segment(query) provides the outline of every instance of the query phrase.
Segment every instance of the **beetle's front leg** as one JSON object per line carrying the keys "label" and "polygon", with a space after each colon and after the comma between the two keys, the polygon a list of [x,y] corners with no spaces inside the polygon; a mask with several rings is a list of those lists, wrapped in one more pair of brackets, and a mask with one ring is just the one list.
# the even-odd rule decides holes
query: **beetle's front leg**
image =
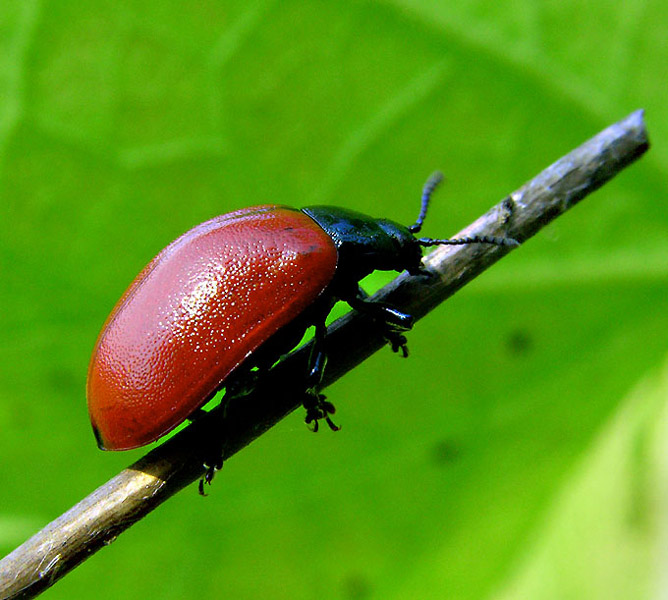
{"label": "beetle's front leg", "polygon": [[328,425],[334,432],[340,429],[334,424],[330,417],[335,411],[334,405],[325,398],[320,392],[323,376],[327,361],[327,356],[325,347],[326,327],[324,319],[315,324],[315,334],[313,347],[309,359],[309,372],[307,378],[307,387],[303,404],[306,411],[305,421],[312,431],[317,432],[319,419],[324,419]]}
{"label": "beetle's front leg", "polygon": [[368,315],[381,325],[384,337],[390,344],[393,352],[397,352],[401,350],[403,358],[408,356],[407,340],[403,333],[412,329],[414,321],[414,317],[391,306],[380,302],[375,302],[368,299],[369,295],[359,285],[355,294],[344,300],[354,309]]}

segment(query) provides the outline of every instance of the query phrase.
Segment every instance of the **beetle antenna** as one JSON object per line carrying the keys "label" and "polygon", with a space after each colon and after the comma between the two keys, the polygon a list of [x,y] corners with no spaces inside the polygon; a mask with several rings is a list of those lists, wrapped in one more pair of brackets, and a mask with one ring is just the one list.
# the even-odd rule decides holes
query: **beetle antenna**
{"label": "beetle antenna", "polygon": [[520,245],[518,241],[512,238],[491,236],[470,236],[472,237],[467,237],[448,239],[441,239],[421,238],[417,239],[418,244],[425,247],[439,245],[457,245],[480,244],[487,244],[499,246],[516,247]]}
{"label": "beetle antenna", "polygon": [[444,177],[442,172],[436,170],[427,180],[423,188],[421,202],[421,209],[417,221],[407,229],[412,233],[418,233],[421,229],[426,216],[431,196],[436,188],[442,181]]}

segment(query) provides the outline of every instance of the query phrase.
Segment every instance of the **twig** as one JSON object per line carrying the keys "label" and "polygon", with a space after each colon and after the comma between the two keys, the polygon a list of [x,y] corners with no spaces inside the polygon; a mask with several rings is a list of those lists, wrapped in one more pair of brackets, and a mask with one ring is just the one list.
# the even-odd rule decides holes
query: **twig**
{"label": "twig", "polygon": [[[118,535],[171,496],[202,476],[208,440],[217,432],[220,438],[220,411],[217,407],[209,416],[194,423],[109,481],[0,561],[0,598],[30,598],[37,595],[99,549],[115,540]],[[523,242],[607,181],[643,154],[649,147],[642,111],[636,111],[620,122],[611,126],[549,167],[461,232],[458,236],[505,235]],[[472,245],[439,247],[425,259],[425,265],[437,275],[432,277],[401,275],[373,297],[421,318],[509,251],[507,247]],[[234,401],[227,410],[224,421],[226,459],[231,456],[271,427],[297,407],[309,350],[307,346],[293,353],[272,370],[251,395]],[[323,385],[329,385],[385,344],[373,324],[361,314],[350,313],[328,328],[329,361]]]}

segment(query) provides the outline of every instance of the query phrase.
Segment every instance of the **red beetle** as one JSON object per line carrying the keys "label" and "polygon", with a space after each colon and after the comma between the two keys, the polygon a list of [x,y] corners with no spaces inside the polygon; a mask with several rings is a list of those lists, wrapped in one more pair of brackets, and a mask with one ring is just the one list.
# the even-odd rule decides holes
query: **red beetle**
{"label": "red beetle", "polygon": [[430,195],[442,177],[438,172],[425,184],[421,215],[411,228],[336,207],[293,208],[269,205],[248,208],[217,217],[197,226],[166,247],[140,273],[116,305],[104,325],[93,352],[88,372],[87,393],[90,416],[97,441],[101,449],[120,450],[135,448],[156,440],[192,415],[220,389],[247,380],[252,368],[268,368],[298,343],[307,328],[315,325],[315,347],[305,379],[306,422],[317,430],[318,419],[325,419],[332,429],[336,429],[329,416],[335,408],[318,393],[326,361],[325,342],[325,319],[337,300],[346,300],[353,308],[370,313],[382,327],[393,349],[407,354],[404,333],[412,326],[412,317],[386,305],[370,302],[357,283],[375,269],[421,273],[422,247],[439,244],[489,243],[499,245],[516,245],[514,239],[487,237],[440,240],[413,237],[422,227]]}

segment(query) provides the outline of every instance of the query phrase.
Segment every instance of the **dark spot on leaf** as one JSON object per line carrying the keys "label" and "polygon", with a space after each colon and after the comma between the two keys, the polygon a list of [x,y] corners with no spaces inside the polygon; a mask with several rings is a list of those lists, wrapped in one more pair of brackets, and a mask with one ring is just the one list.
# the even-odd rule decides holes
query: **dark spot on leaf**
{"label": "dark spot on leaf", "polygon": [[342,593],[343,598],[350,600],[364,600],[371,596],[372,587],[368,579],[362,574],[356,573],[358,574],[350,574],[344,579]]}
{"label": "dark spot on leaf", "polygon": [[506,341],[506,347],[511,354],[520,355],[526,354],[532,350],[533,342],[532,338],[528,330],[522,329],[516,329],[508,334]]}
{"label": "dark spot on leaf", "polygon": [[437,466],[444,466],[452,463],[458,459],[461,451],[459,445],[453,440],[444,439],[438,442],[432,447],[431,454],[431,461]]}

